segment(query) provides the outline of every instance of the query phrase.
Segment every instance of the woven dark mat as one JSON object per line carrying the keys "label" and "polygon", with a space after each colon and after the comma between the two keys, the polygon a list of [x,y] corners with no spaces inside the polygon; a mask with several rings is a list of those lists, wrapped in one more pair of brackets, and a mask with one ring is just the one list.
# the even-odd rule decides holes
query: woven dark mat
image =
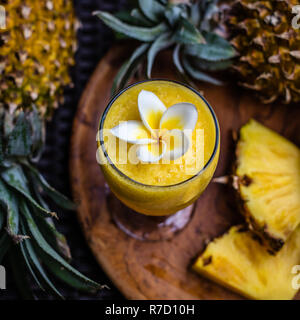
{"label": "woven dark mat", "polygon": [[[45,151],[39,165],[42,172],[49,182],[60,191],[70,196],[69,174],[68,162],[69,156],[70,136],[72,123],[78,102],[82,92],[96,65],[112,44],[113,38],[111,31],[106,27],[95,17],[90,14],[97,9],[113,12],[125,7],[127,0],[74,0],[77,17],[81,20],[82,26],[78,33],[78,51],[76,55],[76,64],[72,71],[73,80],[75,85],[73,89],[66,89],[65,94],[65,103],[55,113],[52,122],[47,125],[47,139]],[[108,285],[111,290],[103,289],[95,295],[87,295],[70,288],[58,282],[58,288],[63,295],[68,299],[83,299],[87,300],[98,299],[122,299],[121,295],[118,291],[111,283],[94,259],[86,243],[74,212],[65,212],[59,209],[57,211],[59,215],[58,229],[66,236],[73,256],[73,266],[86,275],[99,283]],[[7,269],[7,290],[0,290],[0,299],[19,299],[18,293],[15,287],[8,268]],[[51,298],[32,283],[32,287],[36,295],[41,299],[51,299]]]}

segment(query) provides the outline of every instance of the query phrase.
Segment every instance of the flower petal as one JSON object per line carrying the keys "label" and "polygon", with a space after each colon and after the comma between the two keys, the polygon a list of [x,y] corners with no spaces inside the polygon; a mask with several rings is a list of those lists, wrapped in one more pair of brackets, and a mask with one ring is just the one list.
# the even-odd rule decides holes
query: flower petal
{"label": "flower petal", "polygon": [[151,138],[150,134],[141,121],[131,120],[130,121],[126,121],[122,122],[117,126],[111,129],[112,134],[120,139],[129,143],[136,144],[146,144],[155,142],[155,140],[151,139]]}
{"label": "flower petal", "polygon": [[140,145],[137,150],[137,158],[143,162],[153,163],[157,162],[163,157],[166,150],[166,144],[162,141],[159,143],[154,143],[146,145]]}
{"label": "flower petal", "polygon": [[193,104],[184,102],[182,103],[178,103],[173,105],[165,111],[161,118],[160,123],[160,129],[164,129],[171,130],[173,129],[186,130],[186,129],[193,130],[196,124],[198,117],[198,112],[196,108]]}
{"label": "flower petal", "polygon": [[172,130],[168,130],[164,131],[163,136],[162,138],[166,145],[166,150],[163,157],[166,160],[175,160],[183,156],[188,150],[190,146],[190,140],[188,135],[187,135],[182,131],[178,129],[174,129]]}
{"label": "flower petal", "polygon": [[140,116],[146,128],[148,128],[152,133],[153,131],[154,130],[159,129],[160,120],[163,114],[167,109],[161,100],[152,92],[144,90],[143,90],[139,93],[138,98],[138,105]]}

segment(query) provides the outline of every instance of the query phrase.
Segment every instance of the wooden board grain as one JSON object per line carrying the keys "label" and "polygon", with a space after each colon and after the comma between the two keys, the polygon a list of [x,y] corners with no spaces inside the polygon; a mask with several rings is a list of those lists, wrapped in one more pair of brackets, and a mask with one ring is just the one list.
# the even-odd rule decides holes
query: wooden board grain
{"label": "wooden board grain", "polygon": [[[112,81],[120,65],[128,55],[128,50],[120,46],[112,48],[99,64],[82,96],[74,122],[71,145],[70,166],[73,195],[78,205],[78,216],[88,243],[97,260],[114,283],[128,299],[242,299],[238,295],[194,273],[190,268],[191,261],[204,247],[208,241],[224,232],[233,224],[243,221],[235,207],[230,188],[212,183],[197,201],[195,214],[188,226],[171,240],[159,242],[141,242],[128,237],[115,226],[107,209],[105,197],[105,182],[96,160],[96,134],[101,114],[109,100]],[[299,146],[300,108],[296,106],[263,105],[241,89],[235,86],[216,87],[211,85],[198,84],[198,88],[214,108],[220,124],[221,132],[221,150],[220,159],[215,177],[228,173],[233,157],[233,143],[231,137],[232,130],[238,130],[248,119],[252,117],[290,139]],[[179,80],[172,66],[169,52],[159,56],[152,77]]]}

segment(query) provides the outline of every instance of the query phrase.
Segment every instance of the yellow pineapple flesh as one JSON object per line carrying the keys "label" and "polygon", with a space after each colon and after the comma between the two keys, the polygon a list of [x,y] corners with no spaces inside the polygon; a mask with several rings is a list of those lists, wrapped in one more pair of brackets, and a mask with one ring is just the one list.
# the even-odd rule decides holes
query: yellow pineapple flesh
{"label": "yellow pineapple flesh", "polygon": [[275,252],[279,250],[300,223],[300,149],[283,137],[253,120],[250,120],[246,125],[241,128],[239,141],[237,147],[237,165],[235,173],[237,177],[238,184],[237,188],[242,201],[242,210],[251,229],[260,236],[271,252]]}
{"label": "yellow pineapple flesh", "polygon": [[285,300],[292,299],[297,291],[297,276],[292,271],[294,266],[300,264],[300,227],[295,231],[284,246],[277,255],[270,255],[260,243],[252,232],[245,229],[244,226],[233,226],[229,232],[209,243],[205,250],[199,257],[193,266],[195,271],[207,277],[228,288],[232,289],[248,298],[264,300]]}

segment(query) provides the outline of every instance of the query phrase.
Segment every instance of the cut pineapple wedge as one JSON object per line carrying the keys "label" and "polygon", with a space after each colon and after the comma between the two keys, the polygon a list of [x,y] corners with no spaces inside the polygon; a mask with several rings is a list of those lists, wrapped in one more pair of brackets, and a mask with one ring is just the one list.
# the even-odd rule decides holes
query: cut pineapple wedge
{"label": "cut pineapple wedge", "polygon": [[211,242],[193,265],[193,269],[203,275],[225,286],[234,290],[247,297],[254,299],[270,300],[277,299],[283,300],[292,299],[297,291],[293,286],[297,285],[297,275],[293,274],[292,270],[295,265],[300,265],[300,227],[293,233],[282,249],[278,252],[276,256],[269,254],[265,249],[257,240],[252,232],[247,230],[242,226],[234,226],[227,233]]}
{"label": "cut pineapple wedge", "polygon": [[238,178],[238,190],[243,203],[242,210],[250,227],[260,236],[271,252],[277,252],[300,223],[300,149],[283,137],[253,120],[250,120],[240,131],[240,137],[237,147],[237,162],[236,175]]}

